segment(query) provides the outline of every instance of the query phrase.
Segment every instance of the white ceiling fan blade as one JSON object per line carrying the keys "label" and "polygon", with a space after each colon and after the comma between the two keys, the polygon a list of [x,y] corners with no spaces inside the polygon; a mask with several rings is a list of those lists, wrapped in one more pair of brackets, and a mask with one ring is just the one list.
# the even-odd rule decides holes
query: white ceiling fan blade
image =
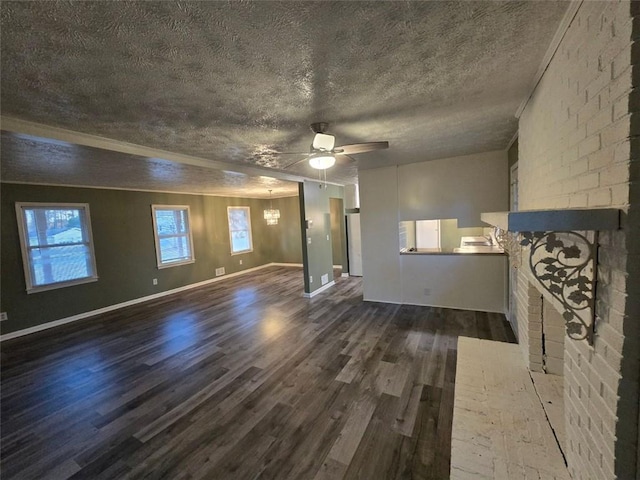
{"label": "white ceiling fan blade", "polygon": [[348,165],[356,162],[356,159],[350,156],[343,153],[339,153],[335,152],[334,156],[335,156],[337,165],[338,164],[344,165]]}
{"label": "white ceiling fan blade", "polygon": [[313,149],[318,150],[329,151],[333,150],[335,143],[335,137],[332,135],[320,133],[316,133],[315,137],[314,137],[312,145]]}
{"label": "white ceiling fan blade", "polygon": [[334,150],[336,153],[340,153],[348,155],[363,153],[376,150],[385,149],[389,148],[389,141],[381,141],[379,142],[371,142],[355,144],[345,145],[338,147]]}
{"label": "white ceiling fan blade", "polygon": [[296,165],[300,164],[309,160],[309,155],[307,154],[302,154],[305,155],[304,158],[297,160],[282,167],[284,170],[288,169]]}

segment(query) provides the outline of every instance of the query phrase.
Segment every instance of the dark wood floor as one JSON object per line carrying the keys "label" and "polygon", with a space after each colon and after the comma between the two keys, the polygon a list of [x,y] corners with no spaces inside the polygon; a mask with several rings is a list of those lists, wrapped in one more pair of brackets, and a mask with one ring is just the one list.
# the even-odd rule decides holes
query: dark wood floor
{"label": "dark wood floor", "polygon": [[2,343],[1,436],[2,478],[70,478],[339,479],[448,478],[457,344],[458,335],[514,342],[510,328],[501,315],[443,309],[362,302],[361,279],[337,278],[335,287],[311,300],[301,297],[302,271],[298,268],[273,267],[107,314],[84,321]]}

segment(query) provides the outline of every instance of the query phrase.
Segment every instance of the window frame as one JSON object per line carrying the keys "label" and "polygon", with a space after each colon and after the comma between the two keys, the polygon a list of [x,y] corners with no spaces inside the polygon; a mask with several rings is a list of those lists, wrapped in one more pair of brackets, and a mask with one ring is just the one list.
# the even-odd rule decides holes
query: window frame
{"label": "window frame", "polygon": [[[237,255],[244,254],[253,252],[253,239],[252,235],[251,214],[249,206],[227,206],[227,214],[229,234],[231,256]],[[245,250],[234,252],[233,247],[233,231],[245,231],[243,230],[232,230],[231,225],[231,221],[230,212],[233,210],[245,210],[248,222],[248,228],[247,230],[249,238],[249,248]]]}
{"label": "window frame", "polygon": [[[160,269],[168,268],[195,263],[195,254],[193,244],[193,237],[190,210],[190,205],[175,205],[153,204],[151,206],[153,230],[156,255],[157,268]],[[156,210],[182,210],[186,211],[187,229],[187,233],[185,234],[159,235],[156,216]],[[179,237],[184,237],[188,237],[190,252],[190,258],[184,260],[167,262],[162,262],[160,243],[160,238]]]}
{"label": "window frame", "polygon": [[[22,259],[23,268],[27,294],[30,294],[98,281],[99,278],[97,272],[94,243],[92,232],[89,203],[38,202],[16,202],[15,204]],[[84,220],[84,225],[80,225],[83,232],[83,237],[87,240],[78,244],[86,245],[90,254],[90,262],[92,274],[89,276],[71,280],[50,283],[43,285],[34,285],[29,253],[32,248],[40,248],[44,247],[40,245],[33,247],[29,246],[27,230],[25,210],[30,208],[35,209],[49,209],[53,210],[74,209],[83,210]],[[66,244],[49,245],[49,247],[61,246]]]}

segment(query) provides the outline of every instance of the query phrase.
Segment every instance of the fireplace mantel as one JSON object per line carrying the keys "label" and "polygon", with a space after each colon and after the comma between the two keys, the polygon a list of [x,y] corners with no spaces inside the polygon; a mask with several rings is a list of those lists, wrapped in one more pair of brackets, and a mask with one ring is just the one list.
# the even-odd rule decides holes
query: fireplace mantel
{"label": "fireplace mantel", "polygon": [[529,210],[525,211],[481,213],[481,221],[496,227],[496,238],[507,253],[514,258],[514,265],[518,266],[522,247],[529,247],[529,266],[534,277],[542,287],[546,294],[562,305],[567,335],[574,340],[587,340],[589,344],[593,344],[595,329],[595,292],[597,277],[598,233],[602,231],[612,231],[620,228],[620,210],[609,208],[593,209]]}
{"label": "fireplace mantel", "polygon": [[548,210],[532,210],[505,212],[490,212],[481,214],[481,221],[509,232],[540,232],[595,231],[618,230],[620,223],[620,210],[611,208],[601,209],[570,209]]}

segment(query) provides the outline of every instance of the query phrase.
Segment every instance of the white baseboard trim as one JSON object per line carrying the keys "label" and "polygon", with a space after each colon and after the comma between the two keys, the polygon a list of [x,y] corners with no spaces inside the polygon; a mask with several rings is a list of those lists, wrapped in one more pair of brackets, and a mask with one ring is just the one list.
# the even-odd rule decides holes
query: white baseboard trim
{"label": "white baseboard trim", "polygon": [[341,275],[341,277],[348,277],[350,276],[348,272],[342,272]]}
{"label": "white baseboard trim", "polygon": [[363,301],[379,303],[385,303],[397,305],[403,305],[403,303],[401,302],[388,300],[384,300],[369,298],[363,298]]}
{"label": "white baseboard trim", "polygon": [[266,268],[272,266],[281,266],[294,267],[303,266],[301,264],[273,263],[269,263],[260,266],[224,275],[173,289],[142,297],[82,313],[9,333],[0,336],[0,342],[45,330],[91,317],[129,306],[160,298],[166,296],[206,285]]}
{"label": "white baseboard trim", "polygon": [[302,297],[308,298],[312,298],[326,290],[335,285],[335,281],[332,280],[332,281],[328,283],[320,288],[310,293],[305,292]]}
{"label": "white baseboard trim", "polygon": [[448,309],[462,310],[467,311],[474,311],[490,313],[494,313],[498,314],[505,315],[505,312],[497,310],[482,309],[466,307],[447,305],[441,305],[422,303],[417,303],[405,301],[397,301],[385,300],[370,298],[363,298],[363,301],[392,304],[399,305],[408,305],[413,306],[428,307]]}
{"label": "white baseboard trim", "polygon": [[409,305],[414,306],[429,307],[447,309],[467,311],[477,312],[492,313],[503,315],[505,315],[505,312],[497,310],[483,309],[469,307],[465,307],[448,305],[441,305],[422,303],[406,302],[402,302],[401,305]]}

